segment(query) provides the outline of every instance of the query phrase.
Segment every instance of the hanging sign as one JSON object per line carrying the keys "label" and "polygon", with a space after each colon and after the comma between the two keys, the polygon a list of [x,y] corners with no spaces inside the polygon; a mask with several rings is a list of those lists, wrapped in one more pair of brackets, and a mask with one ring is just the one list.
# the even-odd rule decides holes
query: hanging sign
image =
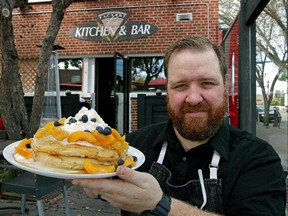
{"label": "hanging sign", "polygon": [[87,23],[80,26],[75,27],[70,30],[70,35],[78,39],[85,40],[102,41],[106,40],[110,41],[123,40],[132,40],[138,38],[145,37],[153,34],[157,32],[157,27],[152,24],[144,22],[132,21],[127,21],[130,15],[130,11],[122,9],[117,10],[113,9],[114,10],[107,10],[96,13],[98,22]]}

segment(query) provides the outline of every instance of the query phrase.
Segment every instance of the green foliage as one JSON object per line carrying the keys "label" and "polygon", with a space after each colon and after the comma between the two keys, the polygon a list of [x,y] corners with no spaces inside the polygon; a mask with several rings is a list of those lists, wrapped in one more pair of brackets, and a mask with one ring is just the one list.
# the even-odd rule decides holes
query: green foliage
{"label": "green foliage", "polygon": [[276,106],[280,105],[279,102],[279,98],[275,97],[274,97],[271,102],[272,107],[273,106]]}
{"label": "green foliage", "polygon": [[13,174],[11,170],[12,169],[2,168],[0,170],[0,183],[4,181],[13,177]]}
{"label": "green foliage", "polygon": [[287,71],[283,73],[281,73],[281,74],[278,79],[278,80],[283,81],[284,81],[288,80],[288,71]]}
{"label": "green foliage", "polygon": [[[22,170],[7,168],[0,168],[0,183],[4,181],[14,177],[23,172]],[[10,164],[4,159],[0,159],[0,163],[3,164]]]}

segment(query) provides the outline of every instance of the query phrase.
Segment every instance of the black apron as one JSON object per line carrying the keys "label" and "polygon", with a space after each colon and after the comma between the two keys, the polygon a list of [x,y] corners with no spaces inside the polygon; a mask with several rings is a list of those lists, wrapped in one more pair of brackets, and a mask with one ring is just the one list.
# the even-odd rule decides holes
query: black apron
{"label": "black apron", "polygon": [[[220,214],[224,213],[223,212],[222,199],[222,188],[221,179],[218,179],[217,176],[218,165],[220,160],[220,155],[216,150],[214,151],[211,163],[209,166],[210,172],[210,179],[203,179],[202,170],[198,170],[199,180],[192,180],[182,185],[175,185],[171,184],[172,175],[170,171],[162,164],[166,153],[167,147],[167,142],[164,142],[160,153],[157,162],[154,162],[150,169],[149,173],[155,177],[159,183],[164,193],[169,196],[189,203],[197,208]],[[131,214],[125,214],[124,212],[123,216],[128,215],[132,216],[137,214],[129,213]]]}

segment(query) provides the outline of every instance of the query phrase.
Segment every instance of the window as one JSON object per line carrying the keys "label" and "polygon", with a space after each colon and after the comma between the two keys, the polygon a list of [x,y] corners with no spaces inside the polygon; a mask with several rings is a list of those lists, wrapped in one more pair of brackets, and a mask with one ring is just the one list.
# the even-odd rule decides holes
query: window
{"label": "window", "polygon": [[72,91],[81,91],[82,87],[82,59],[59,59],[58,62],[59,74],[60,86],[60,90],[63,91],[69,90]]}
{"label": "window", "polygon": [[166,79],[164,74],[164,70],[163,57],[132,57],[130,58],[131,62],[131,77],[132,91],[154,91],[157,89],[165,90],[166,88]]}

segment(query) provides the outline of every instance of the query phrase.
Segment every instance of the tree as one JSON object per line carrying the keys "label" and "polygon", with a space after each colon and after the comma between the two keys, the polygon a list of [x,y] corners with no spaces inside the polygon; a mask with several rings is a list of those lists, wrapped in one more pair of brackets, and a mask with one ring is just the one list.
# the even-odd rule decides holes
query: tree
{"label": "tree", "polygon": [[18,63],[18,54],[14,43],[14,39],[12,19],[12,12],[13,8],[24,7],[27,5],[27,0],[7,1],[1,1],[2,5],[2,13],[0,16],[0,48],[1,60],[0,79],[1,83],[0,88],[0,112],[9,138],[17,140],[23,138],[19,132],[19,131],[23,129],[26,137],[31,137],[35,133],[39,126],[41,118],[41,114],[44,106],[44,101],[45,87],[47,82],[47,78],[50,55],[64,16],[64,11],[74,0],[66,0],[60,1],[56,0],[52,0],[52,6],[53,10],[47,31],[42,43],[41,52],[39,58],[39,64],[37,70],[33,102],[31,115],[29,120],[27,113],[24,100],[24,94],[20,77]]}
{"label": "tree", "polygon": [[225,28],[229,28],[233,23],[236,18],[240,8],[240,1],[236,0],[219,0],[219,27],[224,29]]}
{"label": "tree", "polygon": [[[287,24],[285,24],[287,21],[287,2],[284,0],[274,0],[269,2],[257,19],[256,24],[256,44],[258,52],[257,61],[258,62],[256,70],[256,80],[261,89],[265,105],[265,110],[264,125],[268,126],[269,122],[268,118],[270,105],[273,98],[275,85],[278,80],[287,80]],[[240,1],[232,0],[219,0],[220,8],[219,12],[220,22],[220,27],[226,27],[231,25],[236,17],[240,7]],[[265,84],[265,80],[267,77],[265,73],[265,61],[270,61],[278,67],[278,73],[275,75],[267,90]],[[227,13],[227,11],[231,11],[231,13]]]}
{"label": "tree", "polygon": [[66,71],[69,67],[70,66],[80,69],[81,69],[82,65],[82,61],[79,59],[60,59],[58,62],[59,64],[62,63],[64,64],[64,68]]}
{"label": "tree", "polygon": [[161,57],[154,57],[152,58],[135,58],[135,60],[133,62],[133,66],[132,75],[134,80],[139,79],[139,73],[146,72],[146,75],[143,86],[143,89],[148,89],[148,85],[151,80],[155,78],[156,80],[163,71],[163,58]]}
{"label": "tree", "polygon": [[286,63],[287,61],[287,49],[286,45],[287,37],[287,25],[284,24],[287,20],[287,12],[285,9],[287,6],[287,2],[284,0],[275,0],[269,2],[257,20],[256,30],[257,34],[257,39],[256,44],[259,51],[264,53],[266,59],[273,62],[278,68],[278,71],[267,89],[267,93],[264,85],[263,85],[265,77],[264,70],[260,71],[256,70],[257,71],[256,75],[258,84],[261,86],[263,98],[264,98],[265,112],[263,125],[268,126],[269,124],[269,112],[270,106],[274,96],[274,91],[275,85],[279,78],[280,77],[287,77]]}

